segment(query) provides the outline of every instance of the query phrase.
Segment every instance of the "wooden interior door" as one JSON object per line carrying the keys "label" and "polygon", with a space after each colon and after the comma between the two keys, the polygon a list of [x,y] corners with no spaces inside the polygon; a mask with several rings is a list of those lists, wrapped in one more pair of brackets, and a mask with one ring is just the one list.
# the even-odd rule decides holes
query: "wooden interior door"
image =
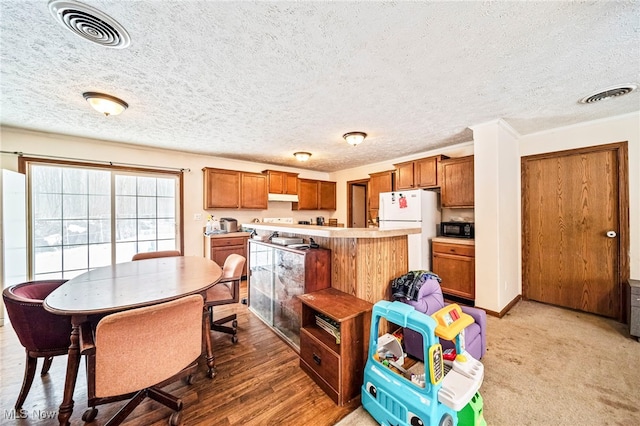
{"label": "wooden interior door", "polygon": [[624,260],[628,248],[628,218],[625,214],[628,197],[626,189],[626,144],[614,144],[528,157],[522,159],[522,198],[523,204],[522,221],[523,243],[523,293],[525,298],[615,318],[622,319],[622,280],[629,266]]}

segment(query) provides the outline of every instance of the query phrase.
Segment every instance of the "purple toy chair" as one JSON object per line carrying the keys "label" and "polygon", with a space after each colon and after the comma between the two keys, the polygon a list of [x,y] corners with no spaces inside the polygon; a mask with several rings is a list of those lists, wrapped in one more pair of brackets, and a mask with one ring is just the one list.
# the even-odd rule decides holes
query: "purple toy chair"
{"label": "purple toy chair", "polygon": [[3,299],[12,326],[21,344],[25,348],[26,354],[25,372],[22,387],[15,406],[16,410],[21,408],[27,396],[34,378],[38,358],[43,356],[44,360],[41,375],[47,374],[54,356],[66,355],[70,346],[71,324],[71,317],[52,314],[43,308],[43,299],[67,280],[43,280],[27,282],[8,287],[3,292]]}
{"label": "purple toy chair", "polygon": [[[465,329],[465,343],[466,351],[477,360],[480,360],[485,353],[486,349],[486,312],[480,309],[461,305],[461,310],[474,318],[475,322]],[[428,278],[419,289],[417,300],[410,300],[405,298],[397,299],[412,306],[418,311],[430,315],[437,311],[445,306],[443,295],[438,281],[434,278]],[[404,328],[404,341],[406,353],[414,357],[424,361],[423,346],[422,335],[414,330]],[[443,349],[454,348],[453,342],[440,339]]]}

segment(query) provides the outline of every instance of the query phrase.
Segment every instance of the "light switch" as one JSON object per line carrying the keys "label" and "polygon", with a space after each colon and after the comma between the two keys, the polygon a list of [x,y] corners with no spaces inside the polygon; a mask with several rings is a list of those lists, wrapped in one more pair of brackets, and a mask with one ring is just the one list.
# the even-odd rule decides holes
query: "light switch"
{"label": "light switch", "polygon": [[202,214],[198,213],[197,213],[195,214],[194,215],[194,221],[201,221],[202,219]]}

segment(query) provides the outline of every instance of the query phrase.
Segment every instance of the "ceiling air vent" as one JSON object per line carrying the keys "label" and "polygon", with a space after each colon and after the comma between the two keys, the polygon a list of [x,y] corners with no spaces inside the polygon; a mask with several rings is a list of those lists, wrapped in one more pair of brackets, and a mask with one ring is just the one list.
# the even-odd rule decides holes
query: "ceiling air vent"
{"label": "ceiling air vent", "polygon": [[57,21],[61,23],[64,27],[83,38],[90,41],[106,47],[121,49],[129,46],[130,42],[130,37],[126,30],[117,22],[112,18],[98,10],[87,5],[74,1],[51,0],[48,5],[50,11]]}
{"label": "ceiling air vent", "polygon": [[637,86],[633,84],[622,86],[609,88],[587,96],[581,99],[580,103],[588,104],[607,99],[620,96],[627,94],[631,92],[637,88]]}

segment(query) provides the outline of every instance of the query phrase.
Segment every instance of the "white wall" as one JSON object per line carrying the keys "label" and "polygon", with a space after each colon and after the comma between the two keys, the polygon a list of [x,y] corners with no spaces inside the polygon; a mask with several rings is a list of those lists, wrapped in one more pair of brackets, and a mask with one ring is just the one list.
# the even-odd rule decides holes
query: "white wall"
{"label": "white wall", "polygon": [[[0,127],[0,136],[3,151],[22,152],[27,156],[33,154],[120,163],[147,165],[152,167],[189,168],[190,172],[184,172],[184,239],[185,255],[203,255],[203,240],[202,233],[208,213],[219,217],[231,217],[237,219],[239,224],[250,222],[255,218],[274,217],[291,217],[295,220],[308,220],[317,216],[324,216],[325,220],[337,216],[331,211],[291,211],[291,202],[269,202],[267,210],[203,209],[203,167],[212,167],[253,172],[260,172],[267,169],[273,169],[298,173],[301,178],[328,180],[329,174],[299,169],[282,167],[258,163],[231,160],[217,157],[184,153],[175,151],[142,148],[135,146],[35,132],[12,128]],[[19,157],[9,154],[2,154],[2,168],[17,171]],[[196,222],[193,216],[198,213],[202,215],[202,220]]]}

